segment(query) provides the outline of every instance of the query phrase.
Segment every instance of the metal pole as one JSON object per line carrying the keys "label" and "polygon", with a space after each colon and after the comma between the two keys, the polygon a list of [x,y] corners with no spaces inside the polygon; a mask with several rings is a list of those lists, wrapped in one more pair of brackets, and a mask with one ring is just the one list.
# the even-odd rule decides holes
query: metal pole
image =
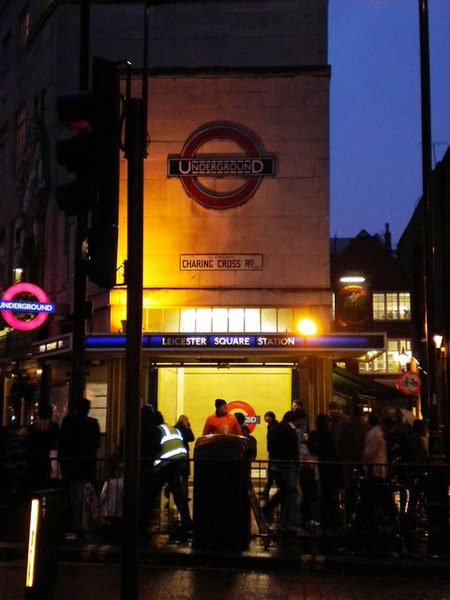
{"label": "metal pole", "polygon": [[126,363],[125,409],[124,479],[123,532],[122,573],[122,600],[136,600],[138,596],[138,549],[139,497],[140,484],[139,477],[140,453],[140,390],[142,339],[142,303],[143,267],[143,171],[145,142],[144,115],[144,107],[142,99],[129,99],[126,103],[126,122],[125,155],[128,161],[128,203],[127,294]]}
{"label": "metal pole", "polygon": [[438,430],[438,408],[436,374],[436,352],[434,340],[435,326],[434,320],[435,316],[434,302],[435,284],[435,240],[433,230],[433,208],[431,192],[431,170],[432,166],[431,139],[430,67],[429,62],[428,5],[427,0],[419,0],[420,50],[421,87],[422,154],[423,205],[424,213],[424,247],[425,261],[424,276],[425,292],[424,315],[424,328],[426,347],[426,370],[428,374],[427,396],[431,430]]}
{"label": "metal pole", "polygon": [[[86,236],[87,226],[87,219],[86,214],[77,215],[76,224],[74,262],[74,283],[72,329],[73,340],[69,403],[68,409],[69,413],[73,412],[76,403],[84,395],[85,379],[85,331],[86,309],[86,292],[87,288],[86,277],[86,263],[83,257],[82,248]],[[80,38],[79,61],[79,84],[80,90],[87,90],[89,86],[89,0],[81,0],[80,7]]]}

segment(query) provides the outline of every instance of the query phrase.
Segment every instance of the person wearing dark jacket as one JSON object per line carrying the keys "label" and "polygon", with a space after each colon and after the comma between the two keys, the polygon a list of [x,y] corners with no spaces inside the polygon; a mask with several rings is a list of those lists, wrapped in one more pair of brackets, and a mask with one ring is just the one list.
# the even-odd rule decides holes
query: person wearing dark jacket
{"label": "person wearing dark jacket", "polygon": [[271,464],[272,455],[271,440],[271,434],[273,430],[279,423],[274,412],[272,411],[267,411],[264,416],[264,419],[267,424],[267,433],[266,438],[267,442],[268,464],[267,480],[264,489],[259,493],[264,499],[269,500],[270,490],[275,480]]}
{"label": "person wearing dark jacket", "polygon": [[61,426],[59,442],[59,457],[60,455],[63,481],[69,490],[69,519],[68,524],[71,532],[79,535],[84,527],[85,509],[85,486],[96,478],[96,456],[100,443],[100,427],[97,419],[88,416],[91,404],[87,398],[81,398],[76,405],[74,413],[68,415],[64,418]]}
{"label": "person wearing dark jacket", "polygon": [[27,464],[29,472],[29,477],[28,482],[29,490],[41,490],[52,486],[52,482],[50,476],[50,452],[58,450],[59,426],[53,419],[53,410],[52,406],[48,404],[44,404],[39,409],[38,415],[29,429],[27,443]]}
{"label": "person wearing dark jacket", "polygon": [[183,462],[183,464],[181,468],[182,472],[182,481],[187,497],[189,496],[188,491],[190,471],[189,450],[189,444],[196,440],[190,424],[189,419],[186,415],[181,414],[178,419],[174,426],[181,433],[184,445],[187,451],[187,460]]}
{"label": "person wearing dark jacket", "polygon": [[297,430],[305,425],[308,417],[303,410],[299,409],[294,411],[288,411],[284,416],[282,421],[274,428],[271,436],[272,444],[273,472],[279,489],[263,508],[264,515],[270,520],[272,511],[279,502],[281,505],[279,532],[283,534],[296,534],[301,533],[300,524],[301,515],[302,493],[299,474],[299,447]]}

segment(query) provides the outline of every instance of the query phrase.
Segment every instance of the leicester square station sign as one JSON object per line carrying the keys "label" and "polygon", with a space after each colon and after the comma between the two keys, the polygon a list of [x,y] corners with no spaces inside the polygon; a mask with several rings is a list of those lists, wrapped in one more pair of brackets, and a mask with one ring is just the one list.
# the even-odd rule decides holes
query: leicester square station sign
{"label": "leicester square station sign", "polygon": [[47,294],[40,288],[32,283],[20,282],[12,286],[5,291],[0,302],[0,310],[5,321],[13,328],[25,331],[34,329],[42,325],[50,313],[55,313],[55,308],[54,304],[50,303]]}
{"label": "leicester square station sign", "polygon": [[[243,128],[232,123],[209,123],[196,130],[186,141],[180,155],[168,155],[168,177],[179,177],[186,193],[202,206],[215,209],[228,209],[244,203],[254,195],[264,176],[275,176],[275,160],[273,156],[264,156],[255,136]],[[234,155],[214,155],[200,154],[199,149],[205,144],[214,140],[229,140],[242,148],[243,153]],[[223,178],[226,177],[244,178],[244,184],[229,192],[220,192],[207,188],[205,184],[200,182],[199,178]]]}

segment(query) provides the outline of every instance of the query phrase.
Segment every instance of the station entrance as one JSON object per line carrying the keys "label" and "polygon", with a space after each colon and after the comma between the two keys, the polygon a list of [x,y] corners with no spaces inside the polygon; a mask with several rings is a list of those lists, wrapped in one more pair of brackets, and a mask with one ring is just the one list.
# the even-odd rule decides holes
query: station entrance
{"label": "station entrance", "polygon": [[218,366],[158,366],[156,375],[157,407],[162,413],[167,423],[174,424],[180,415],[184,414],[189,418],[195,438],[201,437],[206,418],[215,411],[214,402],[216,398],[223,398],[230,404],[230,412],[241,412],[245,415],[252,434],[257,440],[258,460],[267,460],[266,438],[267,426],[264,420],[264,414],[268,411],[273,411],[279,421],[291,407],[293,383],[295,377],[295,366],[235,366],[218,364]]}

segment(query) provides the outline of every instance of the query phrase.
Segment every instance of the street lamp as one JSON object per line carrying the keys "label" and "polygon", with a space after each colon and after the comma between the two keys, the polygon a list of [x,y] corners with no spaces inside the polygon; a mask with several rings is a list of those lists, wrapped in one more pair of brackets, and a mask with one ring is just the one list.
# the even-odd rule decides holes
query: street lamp
{"label": "street lamp", "polygon": [[308,318],[303,318],[298,321],[297,325],[297,329],[304,337],[316,335],[318,330],[317,325],[312,319]]}
{"label": "street lamp", "polygon": [[410,361],[410,358],[408,354],[405,350],[403,346],[401,350],[401,351],[398,355],[397,359],[399,364],[402,371],[403,372],[407,370],[407,366]]}

